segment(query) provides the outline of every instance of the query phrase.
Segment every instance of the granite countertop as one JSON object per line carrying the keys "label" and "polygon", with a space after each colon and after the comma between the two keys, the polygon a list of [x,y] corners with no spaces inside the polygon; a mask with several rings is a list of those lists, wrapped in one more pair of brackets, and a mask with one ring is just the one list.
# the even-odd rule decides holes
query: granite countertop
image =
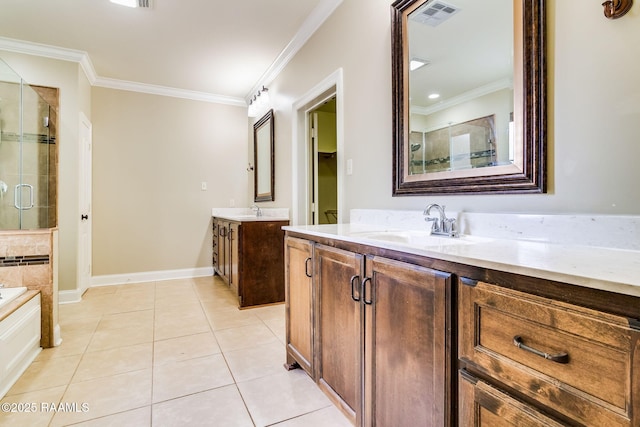
{"label": "granite countertop", "polygon": [[289,208],[260,208],[262,215],[257,217],[255,209],[250,208],[212,208],[212,216],[232,221],[243,222],[270,221],[289,221]]}
{"label": "granite countertop", "polygon": [[[398,231],[402,233],[403,228],[395,228],[388,225],[353,223],[349,224],[306,226],[286,226],[285,230],[312,236],[334,239],[389,249],[412,254],[480,267],[562,282],[586,287],[640,297],[640,250],[626,249],[572,243],[485,236],[463,235],[457,243],[446,242],[449,237],[434,238],[434,236],[427,236],[428,244],[420,241],[420,231],[408,231],[419,235],[411,242],[380,240],[376,233]],[[428,235],[422,224],[423,234]]]}

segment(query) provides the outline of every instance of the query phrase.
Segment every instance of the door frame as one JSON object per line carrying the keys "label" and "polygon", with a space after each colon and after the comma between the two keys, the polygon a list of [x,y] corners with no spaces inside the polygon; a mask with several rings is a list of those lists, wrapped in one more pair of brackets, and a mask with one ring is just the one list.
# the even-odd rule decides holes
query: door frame
{"label": "door frame", "polygon": [[[92,270],[92,159],[92,124],[88,117],[80,111],[78,143],[79,150],[78,209],[77,215],[78,223],[78,239],[77,243],[78,253],[77,276],[77,284],[78,296],[81,297],[91,284]],[[83,219],[85,214],[87,219]]]}
{"label": "door frame", "polygon": [[344,179],[344,109],[343,70],[339,68],[293,103],[292,138],[292,225],[305,225],[310,223],[311,214],[310,209],[311,196],[310,191],[311,184],[310,180],[311,168],[309,163],[310,155],[309,113],[323,102],[332,96],[336,96],[337,169],[337,193],[338,223],[343,223],[344,207],[344,191],[343,187]]}

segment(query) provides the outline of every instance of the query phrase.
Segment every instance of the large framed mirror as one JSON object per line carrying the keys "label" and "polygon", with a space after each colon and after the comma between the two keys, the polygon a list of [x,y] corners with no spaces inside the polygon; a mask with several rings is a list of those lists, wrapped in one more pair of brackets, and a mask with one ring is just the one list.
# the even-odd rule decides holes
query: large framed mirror
{"label": "large framed mirror", "polygon": [[546,193],[546,139],[545,0],[398,0],[392,4],[393,152],[393,196],[409,195],[483,193]]}
{"label": "large framed mirror", "polygon": [[274,115],[272,109],[259,120],[254,125],[254,202],[274,201]]}

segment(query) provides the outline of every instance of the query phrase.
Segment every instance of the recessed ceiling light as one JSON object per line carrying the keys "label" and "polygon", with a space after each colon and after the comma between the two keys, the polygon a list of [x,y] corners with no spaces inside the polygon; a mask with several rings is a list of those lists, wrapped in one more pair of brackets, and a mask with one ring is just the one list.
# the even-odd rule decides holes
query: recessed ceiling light
{"label": "recessed ceiling light", "polygon": [[133,8],[149,8],[151,0],[110,0],[111,2],[116,4]]}
{"label": "recessed ceiling light", "polygon": [[429,94],[428,97],[430,99],[436,99],[440,97],[440,94],[436,93],[431,93],[433,94]]}
{"label": "recessed ceiling light", "polygon": [[430,61],[417,58],[412,58],[409,65],[410,71],[413,71],[418,69],[430,63]]}

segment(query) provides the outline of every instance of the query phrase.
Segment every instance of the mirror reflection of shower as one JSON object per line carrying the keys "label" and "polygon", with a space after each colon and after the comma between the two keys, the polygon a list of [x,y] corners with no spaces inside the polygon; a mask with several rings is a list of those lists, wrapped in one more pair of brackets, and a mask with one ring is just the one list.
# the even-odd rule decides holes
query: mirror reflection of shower
{"label": "mirror reflection of shower", "polygon": [[57,122],[58,89],[27,84],[19,75],[0,59],[0,229],[34,229],[55,227],[57,223]]}

